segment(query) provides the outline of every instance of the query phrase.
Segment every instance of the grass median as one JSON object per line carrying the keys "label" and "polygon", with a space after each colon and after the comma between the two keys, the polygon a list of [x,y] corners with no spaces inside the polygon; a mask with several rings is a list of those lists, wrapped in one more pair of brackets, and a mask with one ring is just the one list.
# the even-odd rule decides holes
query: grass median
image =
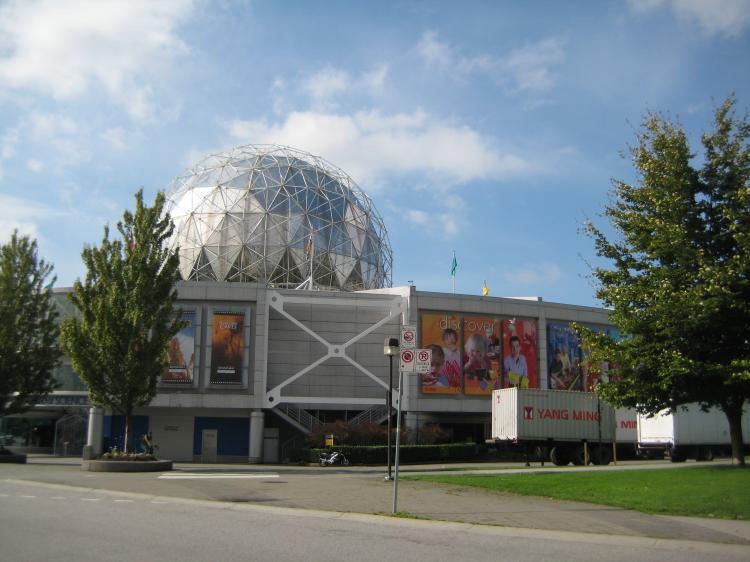
{"label": "grass median", "polygon": [[621,507],[654,514],[708,517],[727,519],[750,520],[750,469],[727,466],[711,467],[689,467],[672,470],[641,470],[597,472],[501,474],[493,475],[433,475],[405,476],[404,479],[436,482],[446,484],[477,487],[488,490]]}

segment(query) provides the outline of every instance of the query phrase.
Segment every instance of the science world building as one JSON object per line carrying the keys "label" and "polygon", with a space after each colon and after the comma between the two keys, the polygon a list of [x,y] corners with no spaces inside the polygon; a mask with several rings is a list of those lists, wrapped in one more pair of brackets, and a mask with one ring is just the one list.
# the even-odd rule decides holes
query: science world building
{"label": "science world building", "polygon": [[[511,385],[586,390],[596,381],[586,369],[584,353],[569,324],[576,322],[611,332],[606,310],[546,302],[539,298],[503,298],[418,291],[416,286],[392,287],[393,256],[385,225],[370,199],[346,173],[320,158],[287,147],[247,145],[209,156],[175,178],[167,190],[169,212],[176,225],[172,246],[179,247],[181,280],[177,287],[185,327],[168,346],[169,366],[162,375],[155,400],[135,413],[134,434],[151,433],[162,457],[182,461],[227,462],[279,462],[321,423],[342,419],[354,423],[383,423],[388,417],[386,398],[391,373],[389,358],[384,355],[384,340],[399,338],[402,325],[417,326],[417,346],[433,350],[430,373],[405,375],[402,403],[404,425],[415,435],[428,424],[438,424],[456,440],[482,442],[489,436],[491,391]],[[96,453],[122,443],[123,417],[90,405],[84,388],[66,360],[57,372],[61,387],[27,414],[6,421],[4,430],[18,450],[77,454],[87,439]],[[63,314],[73,314],[65,289],[57,289],[55,296]]]}

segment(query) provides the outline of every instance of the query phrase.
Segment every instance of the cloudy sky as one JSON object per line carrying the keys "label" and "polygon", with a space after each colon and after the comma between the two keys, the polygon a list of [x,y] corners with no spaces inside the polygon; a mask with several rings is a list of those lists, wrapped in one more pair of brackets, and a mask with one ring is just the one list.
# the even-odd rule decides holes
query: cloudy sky
{"label": "cloudy sky", "polygon": [[38,238],[42,256],[54,263],[59,286],[67,286],[84,273],[79,254],[84,244],[99,243],[105,223],[114,224],[142,186],[149,200],[185,168],[207,154],[241,144],[278,143],[314,153],[348,172],[374,201],[389,230],[394,256],[394,285],[414,284],[421,290],[451,292],[450,265],[454,249],[459,262],[455,292],[480,295],[484,279],[495,296],[540,296],[549,301],[597,306],[588,274],[594,256],[592,242],[580,233],[581,223],[601,212],[613,179],[633,179],[626,151],[646,111],[664,111],[681,121],[695,141],[709,125],[714,107],[734,91],[742,113],[750,106],[750,0],[512,1],[313,2],[149,0],[140,1],[2,0],[0,4],[0,239],[7,240],[14,228]]}

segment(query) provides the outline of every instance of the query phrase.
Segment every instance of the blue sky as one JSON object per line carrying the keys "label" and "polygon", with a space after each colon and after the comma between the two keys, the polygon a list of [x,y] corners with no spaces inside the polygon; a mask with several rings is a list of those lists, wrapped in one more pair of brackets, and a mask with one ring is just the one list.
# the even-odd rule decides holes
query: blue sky
{"label": "blue sky", "polygon": [[595,261],[592,242],[579,232],[585,218],[597,220],[614,178],[632,180],[632,166],[623,155],[646,111],[665,111],[681,121],[695,142],[710,123],[714,107],[734,91],[742,114],[750,105],[750,0],[664,0],[540,2],[502,1],[311,2],[147,0],[116,3],[48,0],[0,1],[0,238],[6,241],[14,228],[38,238],[42,256],[54,263],[60,287],[85,274],[79,255],[84,244],[99,243],[105,223],[115,224],[141,186],[150,200],[179,173],[205,155],[242,144],[279,143],[317,154],[349,173],[375,203],[388,228],[394,255],[393,285],[413,283],[421,290],[451,292],[451,252],[457,255],[456,293],[480,294],[485,279],[493,296],[540,296],[548,301],[597,306],[586,263]]}

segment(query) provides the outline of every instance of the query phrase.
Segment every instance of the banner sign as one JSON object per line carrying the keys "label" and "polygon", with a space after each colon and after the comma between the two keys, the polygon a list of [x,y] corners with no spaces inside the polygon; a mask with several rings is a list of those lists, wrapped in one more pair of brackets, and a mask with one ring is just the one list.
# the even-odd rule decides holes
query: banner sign
{"label": "banner sign", "polygon": [[210,378],[210,384],[242,384],[242,368],[244,352],[244,312],[215,312],[213,315]]}
{"label": "banner sign", "polygon": [[181,320],[189,324],[180,330],[170,341],[167,348],[168,362],[168,366],[161,378],[162,382],[168,382],[191,383],[193,380],[193,375],[195,363],[195,336],[196,332],[195,321],[196,314],[195,311],[182,311]]}
{"label": "banner sign", "polygon": [[421,348],[431,350],[431,363],[430,370],[421,376],[421,389],[422,393],[439,394],[459,394],[461,390],[461,353],[459,333],[460,329],[460,321],[458,315],[429,313],[422,313],[420,330],[421,340]]}

